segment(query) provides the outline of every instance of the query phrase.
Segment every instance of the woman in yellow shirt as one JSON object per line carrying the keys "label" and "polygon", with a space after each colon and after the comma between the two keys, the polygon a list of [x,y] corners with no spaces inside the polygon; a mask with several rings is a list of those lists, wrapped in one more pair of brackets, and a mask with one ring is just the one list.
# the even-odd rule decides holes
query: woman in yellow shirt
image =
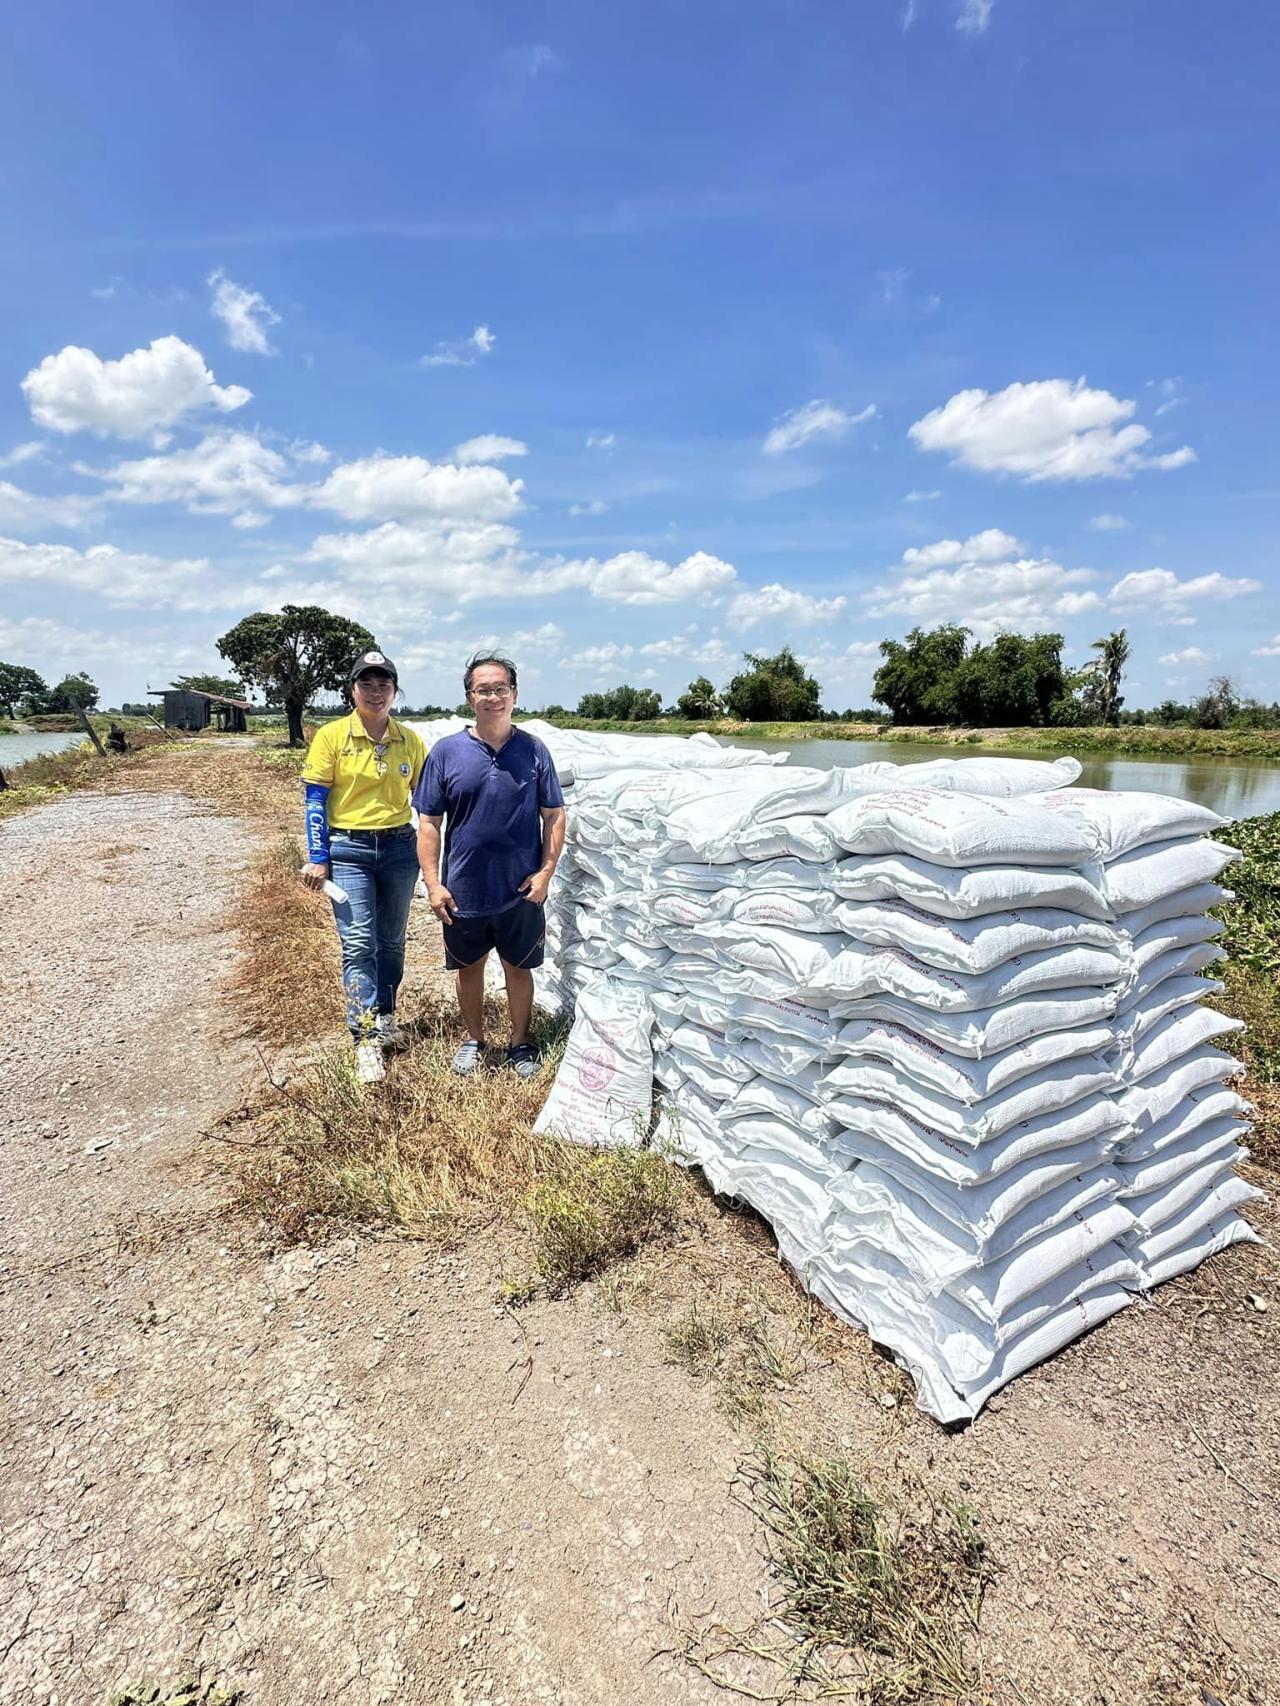
{"label": "woman in yellow shirt", "polygon": [[332,902],[341,945],[347,1022],[355,1045],[357,1074],[364,1083],[379,1080],[384,1074],[383,1050],[396,1044],[395,996],[403,975],[407,921],[418,874],[415,833],[411,824],[410,797],[425,759],[422,738],[390,717],[399,681],[394,664],[380,651],[370,650],[356,660],[348,677],[354,712],[322,727],[312,741],[303,770],[308,856],[303,879],[316,890],[330,879],[347,897]]}

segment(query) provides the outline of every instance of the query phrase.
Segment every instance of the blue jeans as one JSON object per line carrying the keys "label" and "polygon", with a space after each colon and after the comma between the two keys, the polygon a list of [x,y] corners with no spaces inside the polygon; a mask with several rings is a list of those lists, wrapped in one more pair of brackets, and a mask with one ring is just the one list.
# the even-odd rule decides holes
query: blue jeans
{"label": "blue jeans", "polygon": [[332,881],[348,893],[347,903],[332,903],[341,944],[347,1023],[356,1038],[368,1034],[377,1015],[394,1013],[397,988],[403,976],[407,923],[418,871],[415,833],[411,825],[390,832],[332,830],[330,860]]}

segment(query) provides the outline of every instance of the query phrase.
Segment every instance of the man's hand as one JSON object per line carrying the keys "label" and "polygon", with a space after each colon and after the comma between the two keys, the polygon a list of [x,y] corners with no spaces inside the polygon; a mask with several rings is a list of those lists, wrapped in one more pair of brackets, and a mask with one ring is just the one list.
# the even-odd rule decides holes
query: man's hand
{"label": "man's hand", "polygon": [[456,908],[456,904],[449,890],[440,883],[428,885],[428,901],[433,911],[443,924],[452,923]]}
{"label": "man's hand", "polygon": [[544,868],[539,870],[528,877],[519,885],[519,891],[527,901],[537,904],[544,904],[553,872]]}
{"label": "man's hand", "polygon": [[304,883],[309,889],[319,892],[323,890],[323,886],[330,874],[330,866],[328,862],[321,863],[309,862],[304,866],[302,874]]}

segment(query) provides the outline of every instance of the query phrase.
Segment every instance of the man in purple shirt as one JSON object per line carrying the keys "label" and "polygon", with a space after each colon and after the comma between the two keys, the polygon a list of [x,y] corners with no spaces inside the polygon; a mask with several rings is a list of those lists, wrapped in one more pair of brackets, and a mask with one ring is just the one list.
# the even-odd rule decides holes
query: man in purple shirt
{"label": "man in purple shirt", "polygon": [[[477,1071],[484,1059],[484,972],[489,951],[496,947],[502,963],[512,1031],[505,1061],[522,1077],[533,1077],[540,1065],[528,1038],[533,1002],[532,969],[543,963],[544,903],[564,843],[565,817],[561,789],[550,753],[542,742],[513,724],[517,682],[515,665],[503,657],[486,654],[473,658],[464,675],[465,696],[476,717],[475,724],[433,745],[412,798],[419,815],[418,854],[430,904],[442,923],[447,967],[457,972],[458,1003],[469,1038],[454,1055],[453,1070],[463,1076]],[[441,858],[441,824],[445,825],[443,868]]]}

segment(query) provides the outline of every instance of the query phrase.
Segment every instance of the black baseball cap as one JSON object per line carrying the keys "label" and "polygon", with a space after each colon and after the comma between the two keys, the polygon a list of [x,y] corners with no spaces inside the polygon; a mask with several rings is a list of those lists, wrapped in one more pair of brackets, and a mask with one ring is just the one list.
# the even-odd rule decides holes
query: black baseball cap
{"label": "black baseball cap", "polygon": [[349,683],[353,683],[361,675],[372,670],[378,670],[388,675],[398,687],[398,675],[394,663],[379,650],[373,649],[360,655],[354,662],[349,673]]}

